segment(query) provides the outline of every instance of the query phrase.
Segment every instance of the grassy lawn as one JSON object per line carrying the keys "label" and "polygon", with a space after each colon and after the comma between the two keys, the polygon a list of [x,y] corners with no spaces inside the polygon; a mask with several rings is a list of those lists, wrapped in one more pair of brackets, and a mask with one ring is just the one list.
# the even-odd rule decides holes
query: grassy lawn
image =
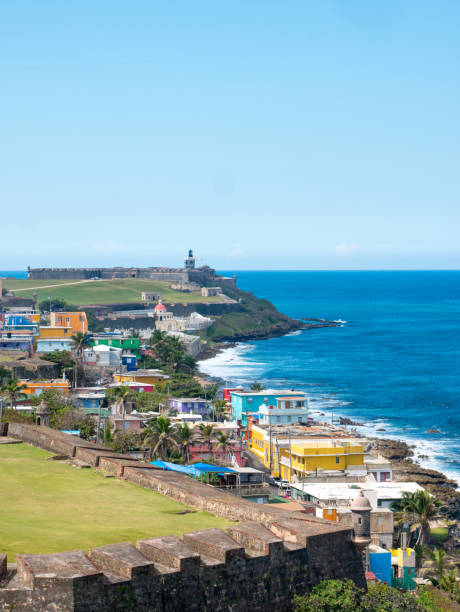
{"label": "grassy lawn", "polygon": [[[16,296],[31,297],[36,292],[38,296],[38,301],[46,300],[49,296],[66,300],[70,304],[80,305],[95,304],[108,304],[120,302],[140,302],[142,291],[151,291],[161,293],[164,302],[171,303],[222,302],[218,297],[202,297],[200,292],[183,293],[169,289],[169,283],[165,282],[153,281],[146,279],[124,279],[101,281],[93,281],[76,284],[62,285],[66,283],[74,283],[78,281],[68,280],[64,281],[58,280],[36,281],[25,279],[3,280],[3,285],[7,290],[17,291]],[[56,286],[40,289],[34,289],[30,287],[40,287],[44,285],[54,285]]]}
{"label": "grassy lawn", "polygon": [[436,528],[431,528],[430,533],[432,543],[436,546],[438,546],[444,542],[447,539],[448,535],[448,528],[446,527],[434,527]]}
{"label": "grassy lawn", "polygon": [[180,535],[185,532],[212,527],[225,527],[231,523],[201,511],[183,515],[178,514],[186,507],[161,495],[127,482],[112,478],[105,478],[91,469],[77,469],[57,461],[45,461],[49,453],[25,444],[2,444],[0,448],[0,479],[2,495],[0,506],[0,552],[7,552],[9,562],[14,562],[17,553],[48,553],[78,549],[87,550],[91,547],[125,541],[135,543],[137,539],[172,534]]}

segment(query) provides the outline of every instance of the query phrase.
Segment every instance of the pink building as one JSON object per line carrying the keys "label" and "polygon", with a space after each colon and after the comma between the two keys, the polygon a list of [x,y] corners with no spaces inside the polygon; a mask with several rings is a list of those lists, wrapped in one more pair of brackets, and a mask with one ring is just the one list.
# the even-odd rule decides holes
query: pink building
{"label": "pink building", "polygon": [[212,460],[218,460],[219,462],[229,464],[234,463],[241,467],[245,467],[245,460],[242,454],[244,448],[240,440],[229,440],[229,444],[226,449],[219,448],[214,440],[210,443],[194,442],[189,448],[190,462],[203,461],[212,463]]}

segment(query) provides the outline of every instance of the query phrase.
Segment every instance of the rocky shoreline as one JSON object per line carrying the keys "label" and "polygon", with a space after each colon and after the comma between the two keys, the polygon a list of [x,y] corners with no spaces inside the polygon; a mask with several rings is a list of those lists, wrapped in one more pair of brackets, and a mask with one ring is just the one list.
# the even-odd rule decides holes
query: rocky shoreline
{"label": "rocky shoreline", "polygon": [[[458,485],[455,481],[450,479],[443,473],[423,466],[413,461],[414,453],[411,446],[403,440],[363,436],[369,443],[372,450],[391,461],[394,481],[414,481],[425,488],[443,502],[444,506],[442,513],[450,520],[460,520],[460,493],[457,489]],[[207,347],[199,356],[198,361],[203,361],[214,357],[222,351],[235,346],[237,342],[256,339],[266,339],[283,335],[291,332],[278,333],[271,331],[257,330],[257,333],[242,334],[240,339],[229,342],[217,342]],[[303,322],[297,321],[298,325],[297,329],[309,329],[340,326],[341,322],[304,318]],[[346,417],[339,417],[341,426],[359,427],[363,424]],[[225,382],[217,378],[205,375],[199,377],[209,380]]]}
{"label": "rocky shoreline", "polygon": [[239,342],[245,342],[253,340],[264,340],[284,336],[296,331],[316,329],[328,327],[339,327],[341,324],[335,321],[330,321],[322,319],[312,319],[302,318],[302,320],[292,319],[286,322],[278,323],[270,327],[257,329],[233,335],[227,339],[223,338],[222,341],[210,343],[201,351],[197,358],[197,361],[203,361],[214,357],[222,351],[228,348],[234,347]]}

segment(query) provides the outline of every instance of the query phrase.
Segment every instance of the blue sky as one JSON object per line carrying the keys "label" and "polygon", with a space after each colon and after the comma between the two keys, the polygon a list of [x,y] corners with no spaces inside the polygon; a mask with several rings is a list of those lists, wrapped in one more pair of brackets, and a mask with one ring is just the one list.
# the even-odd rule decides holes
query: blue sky
{"label": "blue sky", "polygon": [[460,184],[460,2],[442,1],[277,0],[187,1],[19,1],[2,4],[0,22],[0,269],[55,265],[178,265],[187,249],[193,246],[199,262],[230,269],[460,268]]}

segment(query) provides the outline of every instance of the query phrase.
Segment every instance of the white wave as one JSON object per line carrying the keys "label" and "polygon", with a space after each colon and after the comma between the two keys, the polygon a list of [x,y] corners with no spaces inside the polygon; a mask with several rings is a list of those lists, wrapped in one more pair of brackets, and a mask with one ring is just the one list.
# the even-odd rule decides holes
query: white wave
{"label": "white wave", "polygon": [[207,375],[220,378],[233,384],[239,384],[251,381],[261,376],[266,370],[266,364],[249,359],[245,356],[254,351],[255,347],[250,344],[238,343],[237,345],[222,350],[214,357],[203,361],[198,364],[200,372]]}

